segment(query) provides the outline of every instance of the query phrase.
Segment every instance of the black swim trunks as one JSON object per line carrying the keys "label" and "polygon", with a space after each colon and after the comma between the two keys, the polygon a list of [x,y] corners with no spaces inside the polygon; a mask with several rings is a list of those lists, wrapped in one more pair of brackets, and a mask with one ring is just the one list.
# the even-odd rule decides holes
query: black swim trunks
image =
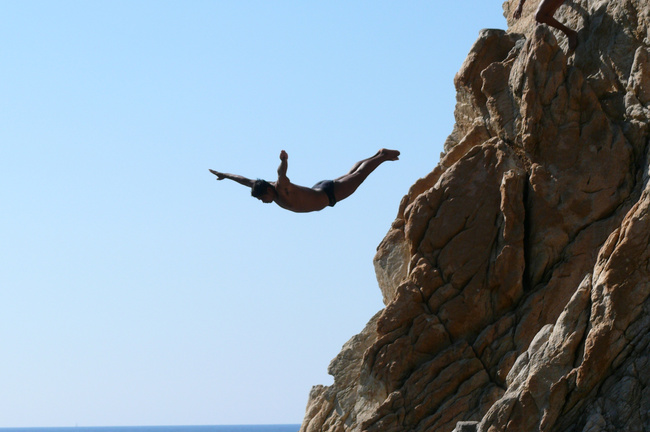
{"label": "black swim trunks", "polygon": [[334,193],[334,181],[330,180],[321,181],[314,185],[312,189],[324,191],[328,197],[329,201],[329,206],[333,206],[337,203]]}

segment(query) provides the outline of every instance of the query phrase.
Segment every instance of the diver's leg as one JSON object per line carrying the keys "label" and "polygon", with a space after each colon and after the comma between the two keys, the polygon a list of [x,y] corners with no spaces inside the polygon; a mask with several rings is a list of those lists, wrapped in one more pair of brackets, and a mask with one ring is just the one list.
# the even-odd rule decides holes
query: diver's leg
{"label": "diver's leg", "polygon": [[349,197],[381,163],[391,160],[398,160],[400,152],[395,150],[382,149],[373,156],[367,159],[361,161],[354,165],[350,172],[334,180],[334,194],[337,202]]}

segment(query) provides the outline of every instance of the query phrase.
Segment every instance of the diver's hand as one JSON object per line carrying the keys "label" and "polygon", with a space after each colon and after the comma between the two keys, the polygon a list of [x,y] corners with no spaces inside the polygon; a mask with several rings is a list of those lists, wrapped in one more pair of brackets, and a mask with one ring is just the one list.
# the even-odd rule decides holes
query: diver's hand
{"label": "diver's hand", "polygon": [[226,175],[223,173],[221,173],[211,169],[209,169],[210,172],[216,176],[217,176],[217,180],[222,180],[226,178]]}

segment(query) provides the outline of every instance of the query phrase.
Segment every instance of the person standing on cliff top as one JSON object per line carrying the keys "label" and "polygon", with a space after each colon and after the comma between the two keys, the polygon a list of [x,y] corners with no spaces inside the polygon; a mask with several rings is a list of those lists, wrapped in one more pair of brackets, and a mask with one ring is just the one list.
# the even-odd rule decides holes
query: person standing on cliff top
{"label": "person standing on cliff top", "polygon": [[381,149],[373,156],[356,163],[348,173],[336,179],[322,181],[310,188],[293,184],[286,175],[288,167],[288,155],[283,149],[280,154],[281,163],[278,169],[278,179],[274,182],[268,182],[264,180],[252,180],[242,176],[209,170],[213,174],[217,176],[217,180],[229,179],[251,188],[251,195],[266,203],[274,202],[282,208],[295,212],[309,212],[321,210],[328,206],[333,206],[338,202],[350,196],[368,176],[372,172],[381,164],[386,161],[394,161],[399,159],[400,152],[396,150]]}
{"label": "person standing on cliff top", "polygon": [[[564,3],[564,0],[541,0],[535,15],[535,18],[537,22],[549,25],[563,32],[568,39],[569,50],[574,51],[578,44],[577,32],[567,27],[555,19],[554,16],[555,11]],[[519,19],[521,17],[523,6],[526,0],[521,0],[516,10],[513,15],[515,19]]]}

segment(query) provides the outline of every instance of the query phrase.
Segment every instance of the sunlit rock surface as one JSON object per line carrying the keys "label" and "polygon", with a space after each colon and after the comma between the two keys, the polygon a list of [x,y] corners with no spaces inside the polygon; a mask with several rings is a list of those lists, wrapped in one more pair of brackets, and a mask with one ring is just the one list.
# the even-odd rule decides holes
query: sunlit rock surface
{"label": "sunlit rock surface", "polygon": [[529,0],[519,21],[511,20],[517,1],[503,3],[510,30],[483,30],[454,81],[457,91],[456,122],[438,166],[412,186],[399,206],[398,215],[374,258],[377,277],[386,307],[370,320],[363,332],[350,340],[329,367],[335,383],[330,387],[316,386],[311,392],[301,432],[576,431],[650,431],[650,157],[648,149],[648,127],[650,116],[650,0],[594,1],[578,0],[564,4],[554,16],[580,33],[577,51],[568,54],[565,35],[534,23],[535,1]]}

